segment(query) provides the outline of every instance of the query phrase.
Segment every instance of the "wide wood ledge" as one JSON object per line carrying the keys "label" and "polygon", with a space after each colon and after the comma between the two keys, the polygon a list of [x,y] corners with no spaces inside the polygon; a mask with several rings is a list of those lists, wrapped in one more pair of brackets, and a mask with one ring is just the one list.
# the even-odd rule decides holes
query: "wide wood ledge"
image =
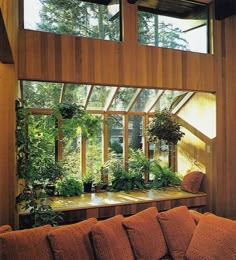
{"label": "wide wood ledge", "polygon": [[[196,194],[192,194],[181,190],[180,188],[173,187],[169,187],[158,190],[136,191],[128,192],[110,192],[92,193],[82,194],[81,196],[67,197],[56,196],[48,198],[48,203],[52,206],[55,211],[60,211],[64,213],[64,223],[72,223],[86,219],[90,217],[94,217],[98,219],[104,219],[119,214],[126,216],[134,214],[148,207],[155,206],[160,212],[177,206],[186,205],[188,208],[195,209],[201,212],[205,212],[207,208],[207,194],[202,192]],[[29,224],[29,214],[25,211],[20,211],[20,228],[27,227]]]}

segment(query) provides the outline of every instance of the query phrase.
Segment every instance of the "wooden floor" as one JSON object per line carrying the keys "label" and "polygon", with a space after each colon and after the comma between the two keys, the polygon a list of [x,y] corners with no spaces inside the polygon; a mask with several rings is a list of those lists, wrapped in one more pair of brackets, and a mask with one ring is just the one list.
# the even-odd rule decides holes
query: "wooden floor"
{"label": "wooden floor", "polygon": [[[169,187],[158,190],[136,191],[128,192],[106,192],[81,194],[81,196],[67,197],[56,196],[48,198],[48,203],[52,206],[55,211],[62,211],[64,214],[64,223],[72,223],[86,219],[90,217],[95,217],[98,219],[104,219],[119,214],[126,216],[133,214],[151,206],[156,206],[160,212],[178,206],[185,205],[192,209],[196,209],[201,212],[206,211],[207,203],[207,194],[202,192],[197,194],[193,194],[183,191],[179,188],[173,187]],[[27,226],[28,212],[20,210],[20,227]]]}

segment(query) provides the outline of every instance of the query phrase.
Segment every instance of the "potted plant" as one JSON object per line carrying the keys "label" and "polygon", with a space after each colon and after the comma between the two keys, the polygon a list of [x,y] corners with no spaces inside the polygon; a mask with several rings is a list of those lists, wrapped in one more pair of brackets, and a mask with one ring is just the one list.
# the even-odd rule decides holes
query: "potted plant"
{"label": "potted plant", "polygon": [[153,161],[150,168],[151,174],[153,174],[154,178],[152,183],[152,187],[157,189],[162,187],[173,186],[178,186],[181,184],[181,180],[179,176],[168,167],[167,166],[163,166],[157,161]]}
{"label": "potted plant", "polygon": [[144,177],[145,183],[148,183],[149,179],[149,174],[150,162],[149,158],[146,157],[144,153],[141,149],[133,150],[135,149],[129,149],[129,156],[128,163],[129,171],[133,171],[137,173],[139,173]]}
{"label": "potted plant", "polygon": [[162,140],[167,144],[170,145],[176,145],[181,139],[184,135],[184,134],[185,133],[180,130],[181,125],[176,121],[173,114],[168,109],[165,109],[161,110],[157,110],[155,113],[153,118],[149,124],[148,128],[146,130],[146,134],[148,138],[148,142],[153,143],[157,143]]}
{"label": "potted plant", "polygon": [[77,103],[61,102],[63,103],[59,103],[56,108],[59,112],[63,119],[70,119],[74,117],[78,117],[83,116],[85,112],[84,107],[85,106],[79,105],[75,104]]}
{"label": "potted plant", "polygon": [[88,193],[92,191],[92,185],[94,181],[94,176],[91,172],[87,172],[89,173],[84,174],[82,178],[84,190],[84,192],[88,192]]}
{"label": "potted plant", "polygon": [[56,192],[61,196],[78,196],[82,194],[83,188],[82,183],[78,180],[72,177],[67,177],[63,179],[58,181],[56,184],[57,188],[56,187]]}

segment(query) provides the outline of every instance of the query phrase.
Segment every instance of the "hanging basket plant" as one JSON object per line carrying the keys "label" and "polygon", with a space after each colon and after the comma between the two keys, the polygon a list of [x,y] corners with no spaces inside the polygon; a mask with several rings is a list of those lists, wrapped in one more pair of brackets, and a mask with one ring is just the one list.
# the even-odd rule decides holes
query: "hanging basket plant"
{"label": "hanging basket plant", "polygon": [[148,128],[146,130],[146,134],[148,138],[148,142],[151,143],[158,143],[158,142],[163,140],[166,144],[170,144],[176,145],[181,139],[184,135],[184,134],[185,133],[180,130],[181,126],[175,119],[173,114],[167,109],[162,109],[164,110],[157,110],[155,113],[153,118],[149,124]]}
{"label": "hanging basket plant", "polygon": [[63,119],[70,119],[74,117],[84,116],[83,115],[85,111],[84,108],[82,105],[78,105],[74,103],[62,102],[63,103],[59,103],[57,107],[58,110]]}

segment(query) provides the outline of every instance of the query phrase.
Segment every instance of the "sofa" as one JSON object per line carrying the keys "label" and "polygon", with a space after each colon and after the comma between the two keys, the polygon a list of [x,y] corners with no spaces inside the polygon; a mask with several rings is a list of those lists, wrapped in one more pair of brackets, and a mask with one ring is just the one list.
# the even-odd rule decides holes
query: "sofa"
{"label": "sofa", "polygon": [[201,214],[184,206],[181,206],[159,213],[156,207],[150,207],[131,216],[127,217],[119,215],[103,220],[98,221],[95,217],[73,224],[63,226],[53,227],[49,225],[28,229],[11,231],[10,227],[6,225],[2,230],[3,234],[0,234],[0,260],[13,260],[53,259],[110,260],[124,260],[143,259],[147,260],[160,259],[206,259],[210,260],[223,259],[236,259],[236,221],[220,217],[210,213]]}

